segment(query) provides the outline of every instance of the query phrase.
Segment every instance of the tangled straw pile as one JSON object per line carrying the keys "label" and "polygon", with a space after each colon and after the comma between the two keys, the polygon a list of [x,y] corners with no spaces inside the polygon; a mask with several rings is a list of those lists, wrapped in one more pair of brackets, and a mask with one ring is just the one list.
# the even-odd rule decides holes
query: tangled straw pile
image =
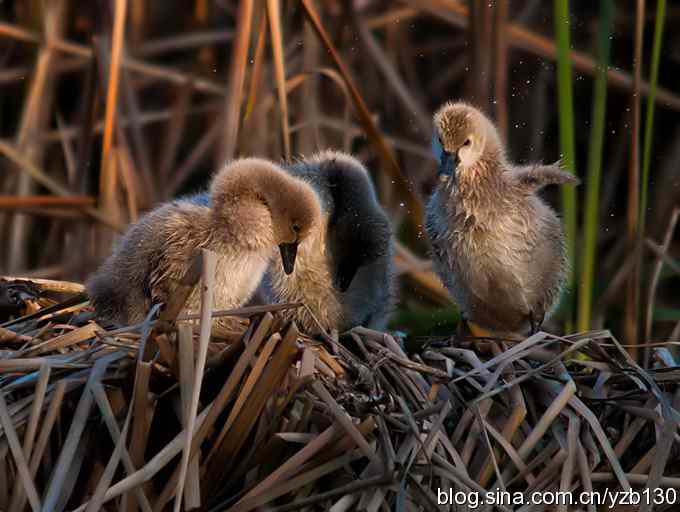
{"label": "tangled straw pile", "polygon": [[[226,313],[250,319],[240,333],[211,331],[188,323],[149,319],[142,325],[109,331],[98,325],[82,296],[72,296],[78,287],[62,287],[60,304],[47,297],[55,285],[35,285],[0,280],[3,296],[21,297],[26,315],[4,324],[0,330],[0,510],[118,510],[117,502],[125,499],[128,510],[271,510],[438,510],[438,489],[480,493],[503,488],[509,491],[620,489],[648,487],[679,488],[677,430],[680,374],[668,348],[655,347],[656,367],[643,372],[606,330],[564,337],[540,333],[514,345],[499,340],[426,342],[412,355],[390,334],[357,328],[342,336],[309,338],[281,320],[277,312],[294,305],[252,307]],[[589,358],[570,359],[579,350]],[[172,498],[182,493],[181,508]],[[560,510],[596,510],[565,506]],[[514,510],[510,504],[493,510]],[[520,510],[547,510],[542,506]]]}

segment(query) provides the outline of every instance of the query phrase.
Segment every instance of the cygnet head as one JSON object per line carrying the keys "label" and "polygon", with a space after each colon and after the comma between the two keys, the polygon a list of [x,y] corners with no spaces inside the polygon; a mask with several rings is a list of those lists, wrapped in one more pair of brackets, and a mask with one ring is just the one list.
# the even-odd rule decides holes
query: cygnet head
{"label": "cygnet head", "polygon": [[434,132],[432,144],[435,155],[439,161],[438,175],[442,180],[455,179],[458,172],[462,172],[473,167],[484,157],[494,159],[502,159],[502,144],[495,128],[489,119],[477,109],[465,103],[459,102],[447,102],[434,114]]}
{"label": "cygnet head", "polygon": [[248,250],[264,250],[275,246],[279,246],[284,271],[288,274],[293,273],[298,244],[303,241],[321,220],[321,210],[319,200],[310,186],[303,181],[291,176],[273,162],[257,158],[243,158],[230,163],[213,178],[210,190],[210,200],[215,228],[223,232],[223,237],[227,243],[236,244]]}

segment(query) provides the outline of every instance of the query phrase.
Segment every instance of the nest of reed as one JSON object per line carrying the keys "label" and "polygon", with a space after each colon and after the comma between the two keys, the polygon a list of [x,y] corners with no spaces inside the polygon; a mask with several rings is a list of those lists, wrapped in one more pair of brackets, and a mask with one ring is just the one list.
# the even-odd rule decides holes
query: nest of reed
{"label": "nest of reed", "polygon": [[[271,510],[438,510],[438,489],[482,495],[499,490],[514,492],[679,488],[676,413],[680,374],[668,348],[654,347],[655,367],[644,372],[609,332],[600,331],[561,337],[541,332],[517,344],[498,340],[426,340],[410,355],[394,335],[360,328],[338,335],[307,336],[280,318],[279,311],[300,304],[255,306],[222,313],[202,306],[199,322],[174,321],[189,292],[177,293],[177,302],[158,312],[156,307],[143,324],[110,331],[99,325],[79,285],[53,281],[29,281],[6,278],[0,281],[4,312],[14,306],[14,317],[0,326],[0,483],[0,510],[117,510],[124,499],[128,510]],[[233,333],[211,326],[210,316],[242,317],[244,326]],[[208,274],[203,274],[203,300],[214,284]],[[509,505],[494,510],[520,510]],[[181,493],[181,508],[174,502]]]}

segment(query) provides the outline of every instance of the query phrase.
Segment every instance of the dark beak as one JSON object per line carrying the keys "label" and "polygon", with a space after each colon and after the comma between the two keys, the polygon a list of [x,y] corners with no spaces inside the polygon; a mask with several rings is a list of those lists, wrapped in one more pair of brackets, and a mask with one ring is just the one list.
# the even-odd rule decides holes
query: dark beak
{"label": "dark beak", "polygon": [[454,177],[457,169],[457,167],[460,161],[457,152],[451,153],[443,151],[441,155],[438,175],[442,178],[449,178]]}
{"label": "dark beak", "polygon": [[343,293],[347,291],[351,283],[352,279],[344,275],[337,275],[335,279],[335,285],[338,290]]}
{"label": "dark beak", "polygon": [[298,243],[297,241],[292,243],[283,243],[279,245],[283,267],[286,274],[291,274],[294,269],[295,262],[297,251]]}
{"label": "dark beak", "polygon": [[349,259],[345,260],[337,266],[334,278],[334,285],[342,293],[346,292],[349,288],[358,270],[358,265]]}

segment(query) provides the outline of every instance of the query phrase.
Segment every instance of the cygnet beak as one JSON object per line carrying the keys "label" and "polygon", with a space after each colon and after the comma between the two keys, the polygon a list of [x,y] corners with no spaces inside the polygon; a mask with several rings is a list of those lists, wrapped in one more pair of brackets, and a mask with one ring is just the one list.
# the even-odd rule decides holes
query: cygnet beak
{"label": "cygnet beak", "polygon": [[338,290],[343,293],[347,291],[351,283],[352,279],[345,275],[337,275],[335,279],[335,285]]}
{"label": "cygnet beak", "polygon": [[342,262],[338,264],[334,278],[334,285],[342,293],[346,292],[349,288],[355,276],[359,266],[349,258],[345,258]]}
{"label": "cygnet beak", "polygon": [[283,243],[279,245],[283,267],[286,274],[290,274],[293,272],[295,263],[298,245],[298,241],[291,243]]}
{"label": "cygnet beak", "polygon": [[441,151],[440,162],[438,173],[440,180],[446,180],[455,176],[458,164],[460,163],[458,152],[450,153],[451,152]]}

